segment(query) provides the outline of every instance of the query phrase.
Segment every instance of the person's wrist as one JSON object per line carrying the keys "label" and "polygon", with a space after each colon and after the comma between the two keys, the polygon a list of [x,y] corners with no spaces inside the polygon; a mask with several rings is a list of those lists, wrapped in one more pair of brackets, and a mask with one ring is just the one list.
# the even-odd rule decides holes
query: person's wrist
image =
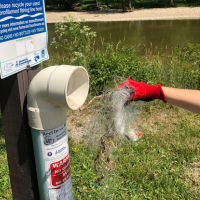
{"label": "person's wrist", "polygon": [[156,86],[158,87],[159,98],[158,99],[162,100],[165,104],[166,102],[166,97],[162,88],[161,84],[157,84]]}

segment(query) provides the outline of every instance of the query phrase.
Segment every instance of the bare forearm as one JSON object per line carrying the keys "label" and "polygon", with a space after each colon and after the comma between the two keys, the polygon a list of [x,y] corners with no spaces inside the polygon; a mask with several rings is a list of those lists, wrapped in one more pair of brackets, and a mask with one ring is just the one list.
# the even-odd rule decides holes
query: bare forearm
{"label": "bare forearm", "polygon": [[198,114],[200,114],[200,91],[196,90],[183,89],[179,89],[167,87],[162,87],[164,93],[166,97],[166,102],[188,110]]}

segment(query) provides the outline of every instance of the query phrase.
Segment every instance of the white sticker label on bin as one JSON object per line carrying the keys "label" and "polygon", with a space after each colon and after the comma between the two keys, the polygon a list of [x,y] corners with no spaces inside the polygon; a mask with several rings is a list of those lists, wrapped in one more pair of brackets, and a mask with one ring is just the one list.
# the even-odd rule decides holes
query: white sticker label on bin
{"label": "white sticker label on bin", "polygon": [[43,159],[52,159],[57,157],[63,154],[68,152],[68,142],[66,128],[66,124],[64,124],[59,127],[58,128],[46,131],[40,131],[40,137],[42,149],[43,155]]}
{"label": "white sticker label on bin", "polygon": [[49,196],[50,200],[73,200],[72,191],[71,177],[70,177],[66,184],[61,187],[62,188],[51,190],[49,192]]}

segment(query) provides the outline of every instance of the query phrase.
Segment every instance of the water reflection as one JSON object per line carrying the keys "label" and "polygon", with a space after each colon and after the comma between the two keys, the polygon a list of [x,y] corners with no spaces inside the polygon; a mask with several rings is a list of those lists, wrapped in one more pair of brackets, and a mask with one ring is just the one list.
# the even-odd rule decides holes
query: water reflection
{"label": "water reflection", "polygon": [[[157,49],[160,51],[167,51],[176,46],[182,47],[189,43],[195,44],[200,42],[200,20],[159,20],[155,21],[146,21],[112,22],[87,22],[86,25],[90,27],[92,31],[97,31],[97,37],[95,43],[95,48],[101,48],[102,44],[102,41],[107,42],[111,42],[116,46],[119,42],[119,46],[126,45],[139,45],[139,50],[143,55],[146,53],[146,49],[150,49],[155,53]],[[50,43],[55,35],[54,28],[54,24],[48,24],[49,42]],[[54,54],[55,48],[49,47],[50,56]]]}

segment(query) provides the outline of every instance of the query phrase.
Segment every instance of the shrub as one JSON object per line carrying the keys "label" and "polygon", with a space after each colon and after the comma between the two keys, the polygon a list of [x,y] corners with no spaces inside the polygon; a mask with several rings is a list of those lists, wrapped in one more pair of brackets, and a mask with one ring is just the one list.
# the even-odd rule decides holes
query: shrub
{"label": "shrub", "polygon": [[87,56],[90,54],[91,50],[91,43],[96,36],[96,32],[90,31],[91,28],[87,27],[89,26],[84,26],[84,20],[81,20],[81,22],[76,22],[76,19],[72,16],[74,15],[69,15],[68,18],[63,16],[64,22],[56,23],[55,25],[55,29],[56,37],[54,37],[52,42],[51,45],[54,45],[56,49],[57,48],[61,48],[65,53],[64,61],[70,63],[70,64],[79,65],[83,63],[83,61],[87,60]]}
{"label": "shrub", "polygon": [[90,91],[94,93],[96,95],[100,94],[104,91],[106,87],[112,85],[113,83],[114,78],[119,77],[129,77],[135,80],[140,81],[147,81],[146,77],[147,73],[147,69],[146,66],[142,66],[142,62],[140,61],[136,55],[135,49],[133,46],[118,48],[120,49],[115,49],[112,44],[104,44],[102,50],[98,51],[95,55],[91,56],[87,69],[90,77]]}

